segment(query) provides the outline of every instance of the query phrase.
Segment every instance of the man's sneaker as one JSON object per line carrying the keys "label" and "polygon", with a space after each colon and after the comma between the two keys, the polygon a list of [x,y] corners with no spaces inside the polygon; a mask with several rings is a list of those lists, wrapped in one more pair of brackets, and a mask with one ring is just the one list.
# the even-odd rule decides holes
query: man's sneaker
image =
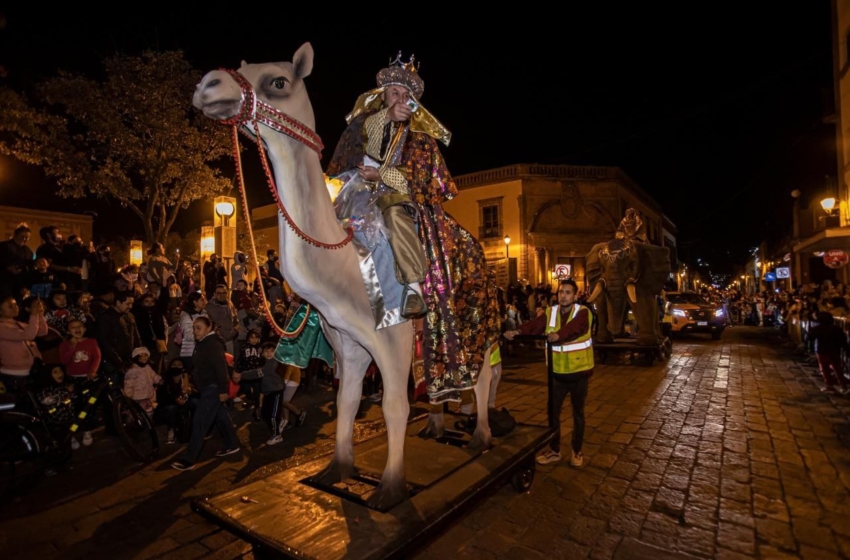
{"label": "man's sneaker", "polygon": [[82,441],[82,445],[87,446],[91,446],[93,442],[93,438],[91,432],[92,431],[85,431],[83,435]]}
{"label": "man's sneaker", "polygon": [[581,452],[573,452],[570,461],[570,465],[574,467],[581,467],[583,464],[583,456]]}
{"label": "man's sneaker", "polygon": [[561,460],[561,456],[560,452],[554,451],[552,449],[548,449],[538,455],[536,459],[537,463],[543,465],[557,462]]}
{"label": "man's sneaker", "polygon": [[175,437],[174,430],[169,429],[167,435],[166,444],[174,444],[175,442]]}
{"label": "man's sneaker", "polygon": [[306,418],[307,412],[306,410],[302,410],[298,417],[296,421],[295,426],[298,427],[302,426],[304,423]]}
{"label": "man's sneaker", "polygon": [[237,453],[241,450],[238,446],[233,448],[218,450],[215,454],[216,457],[224,457],[233,454]]}
{"label": "man's sneaker", "polygon": [[234,397],[232,400],[232,402],[237,404],[242,403],[242,399],[239,397]]}
{"label": "man's sneaker", "polygon": [[80,443],[75,437],[71,437],[71,449],[73,450],[77,450],[81,447]]}
{"label": "man's sneaker", "polygon": [[178,460],[170,464],[172,468],[177,470],[184,471],[192,470],[194,468],[194,464],[184,460]]}
{"label": "man's sneaker", "polygon": [[283,436],[278,434],[266,441],[266,444],[270,446],[275,445],[283,441]]}

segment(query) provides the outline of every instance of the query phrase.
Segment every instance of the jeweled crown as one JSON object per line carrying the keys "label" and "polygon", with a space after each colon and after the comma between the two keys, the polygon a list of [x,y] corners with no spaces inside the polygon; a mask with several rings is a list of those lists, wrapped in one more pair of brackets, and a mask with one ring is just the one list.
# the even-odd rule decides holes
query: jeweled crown
{"label": "jeweled crown", "polygon": [[379,87],[385,87],[391,85],[400,85],[405,87],[411,91],[414,98],[420,98],[424,90],[424,82],[418,72],[419,68],[419,64],[415,62],[415,58],[412,54],[406,63],[402,61],[402,54],[400,50],[395,59],[391,59],[388,67],[379,71],[376,77]]}

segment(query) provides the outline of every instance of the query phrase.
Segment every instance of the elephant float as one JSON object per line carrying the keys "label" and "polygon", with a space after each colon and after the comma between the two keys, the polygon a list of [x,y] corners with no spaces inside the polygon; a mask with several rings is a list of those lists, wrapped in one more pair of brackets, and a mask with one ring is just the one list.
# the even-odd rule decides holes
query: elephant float
{"label": "elephant float", "polygon": [[624,327],[629,307],[636,319],[637,346],[654,346],[663,340],[660,330],[656,295],[660,295],[671,271],[669,248],[652,245],[647,242],[642,223],[636,210],[628,209],[617,231],[615,239],[594,245],[586,257],[586,277],[588,289],[591,290],[588,303],[594,303],[597,311],[598,329],[594,342],[609,343],[615,338],[625,337]]}

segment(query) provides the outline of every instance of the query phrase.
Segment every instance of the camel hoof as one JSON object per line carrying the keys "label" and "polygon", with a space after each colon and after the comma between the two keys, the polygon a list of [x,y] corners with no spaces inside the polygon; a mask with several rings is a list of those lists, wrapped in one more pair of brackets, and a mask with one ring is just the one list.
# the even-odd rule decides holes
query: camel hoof
{"label": "camel hoof", "polygon": [[378,511],[387,511],[411,497],[403,479],[397,483],[392,483],[385,485],[382,481],[374,492],[367,501],[367,506]]}
{"label": "camel hoof", "polygon": [[338,483],[351,477],[353,473],[353,466],[343,467],[336,459],[332,459],[328,465],[313,477],[313,479],[321,484],[328,486]]}
{"label": "camel hoof", "polygon": [[481,430],[476,430],[474,433],[470,442],[467,446],[467,449],[473,452],[480,452],[489,449],[492,438],[490,434],[486,434]]}
{"label": "camel hoof", "polygon": [[[437,415],[429,414],[429,418],[426,426],[419,431],[418,436],[423,439],[434,438],[441,438],[444,434],[444,427],[442,414]],[[439,420],[434,417],[438,415]]]}

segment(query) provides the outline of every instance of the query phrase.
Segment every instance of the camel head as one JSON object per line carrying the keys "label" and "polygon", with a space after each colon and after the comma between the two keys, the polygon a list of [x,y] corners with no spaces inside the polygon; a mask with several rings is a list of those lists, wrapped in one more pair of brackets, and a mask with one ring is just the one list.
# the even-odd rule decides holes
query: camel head
{"label": "camel head", "polygon": [[[256,99],[269,105],[273,108],[315,130],[315,119],[307,91],[303,79],[310,75],[313,65],[313,50],[310,43],[305,43],[296,52],[291,62],[248,64],[243,60],[238,72],[253,89]],[[227,70],[214,70],[206,74],[197,86],[193,98],[193,105],[211,119],[224,121],[236,117],[242,111],[245,98],[243,91],[244,84],[240,84]]]}

